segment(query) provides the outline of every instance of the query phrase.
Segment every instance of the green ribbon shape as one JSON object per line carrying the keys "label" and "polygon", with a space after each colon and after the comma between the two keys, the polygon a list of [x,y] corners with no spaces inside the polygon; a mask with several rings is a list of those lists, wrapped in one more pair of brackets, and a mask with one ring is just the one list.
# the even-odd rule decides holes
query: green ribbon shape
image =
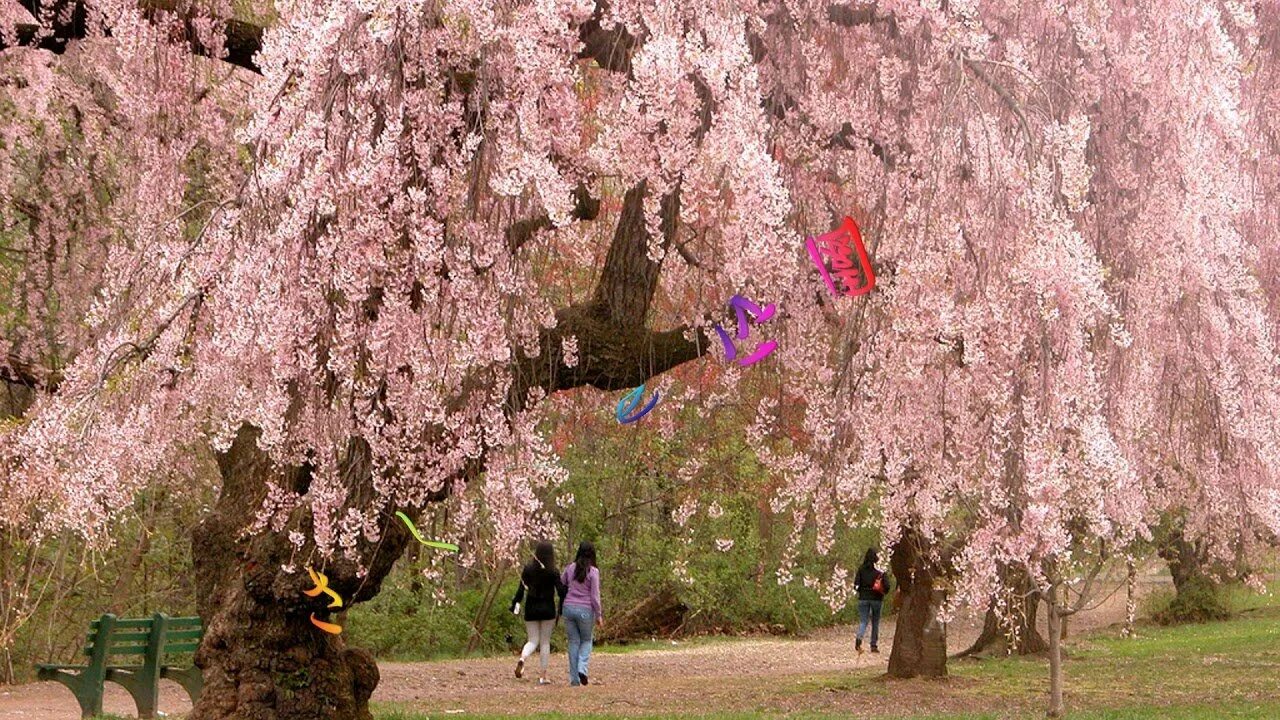
{"label": "green ribbon shape", "polygon": [[425,539],[407,516],[400,511],[396,511],[396,515],[403,520],[411,532],[419,542],[430,547],[457,552],[459,551],[459,547],[454,544],[438,541]]}

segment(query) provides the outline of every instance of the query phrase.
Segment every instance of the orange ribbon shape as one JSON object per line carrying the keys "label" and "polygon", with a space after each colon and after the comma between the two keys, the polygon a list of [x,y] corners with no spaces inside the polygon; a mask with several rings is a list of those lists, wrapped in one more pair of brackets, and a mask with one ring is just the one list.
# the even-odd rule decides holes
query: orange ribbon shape
{"label": "orange ribbon shape", "polygon": [[[317,573],[308,566],[307,570],[315,586],[311,589],[302,592],[309,597],[316,597],[323,593],[328,595],[334,600],[329,604],[328,608],[343,607],[342,597],[335,591],[328,587],[328,577],[322,572]],[[336,624],[317,620],[313,611],[310,616],[311,623],[321,630],[335,635],[341,633],[342,627]]]}
{"label": "orange ribbon shape", "polygon": [[311,623],[321,630],[335,635],[341,633],[342,627],[336,624],[317,620],[314,613],[311,613],[310,618]]}
{"label": "orange ribbon shape", "polygon": [[335,591],[328,587],[328,580],[326,575],[322,572],[318,573],[314,571],[308,565],[307,570],[311,577],[312,582],[317,586],[309,590],[304,590],[303,593],[310,597],[315,597],[323,593],[329,595],[333,600],[328,607],[333,608],[343,607],[343,601],[340,595]]}

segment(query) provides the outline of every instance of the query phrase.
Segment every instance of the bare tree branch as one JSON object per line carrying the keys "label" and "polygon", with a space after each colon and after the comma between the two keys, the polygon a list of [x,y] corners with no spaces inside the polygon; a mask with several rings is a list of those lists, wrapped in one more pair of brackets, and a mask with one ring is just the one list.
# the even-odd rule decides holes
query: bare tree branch
{"label": "bare tree branch", "polygon": [[[513,369],[515,377],[507,404],[518,411],[528,402],[528,390],[535,387],[551,392],[587,385],[609,390],[633,387],[681,364],[699,358],[707,352],[708,344],[706,334],[683,327],[662,331],[650,330],[646,324],[662,266],[648,257],[650,237],[643,218],[643,201],[647,187],[644,182],[627,191],[611,244],[592,299],[558,310],[556,326],[542,332],[539,354],[532,358],[520,355]],[[677,226],[679,199],[677,189],[660,200],[662,247],[671,249]],[[569,337],[575,338],[578,346],[577,361],[571,366],[566,363],[562,346]]]}
{"label": "bare tree branch", "polygon": [[[662,264],[649,259],[649,237],[645,224],[643,202],[648,186],[644,181],[625,193],[622,211],[592,300],[597,311],[615,323],[624,327],[644,327]],[[661,230],[663,235],[662,246],[667,247],[675,235],[679,208],[678,190],[661,199]]]}
{"label": "bare tree branch", "polygon": [[[549,229],[554,225],[548,215],[544,214],[537,217],[518,221],[509,226],[505,234],[509,252],[513,254],[518,250],[541,230]],[[580,183],[575,190],[576,205],[571,214],[573,218],[581,220],[595,220],[598,216],[601,202],[591,196],[588,188]]]}
{"label": "bare tree branch", "polygon": [[1004,86],[997,82],[976,62],[972,58],[965,57],[963,61],[965,66],[986,85],[992,89],[1015,115],[1026,138],[1028,149],[1028,163],[1034,166],[1035,158],[1035,148],[1034,139],[1027,120],[1020,103]]}

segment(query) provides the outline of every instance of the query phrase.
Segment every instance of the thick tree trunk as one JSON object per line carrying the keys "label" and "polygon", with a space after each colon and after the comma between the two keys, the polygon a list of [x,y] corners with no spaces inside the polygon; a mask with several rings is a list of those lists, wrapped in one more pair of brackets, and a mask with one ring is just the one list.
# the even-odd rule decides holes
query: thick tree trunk
{"label": "thick tree trunk", "polygon": [[[243,429],[230,449],[217,458],[224,485],[215,510],[193,531],[193,572],[206,633],[194,661],[203,670],[204,688],[188,720],[318,720],[372,720],[367,703],[378,680],[378,670],[370,652],[347,647],[344,636],[325,633],[310,622],[311,613],[329,622],[328,597],[308,598],[302,591],[313,587],[306,570],[307,552],[296,553],[285,532],[264,532],[246,538],[244,532],[262,504],[269,480],[304,493],[311,479],[307,468],[277,468],[256,445],[257,431]],[[343,597],[345,607],[373,596],[405,546],[409,531],[388,521],[377,549],[363,553],[370,563],[362,579],[352,564],[341,560],[323,565],[318,557],[309,561],[328,575],[329,585]],[[362,449],[354,444],[347,464],[356,477],[367,465]],[[290,527],[310,525],[310,512],[297,509],[289,519]],[[298,570],[290,575],[280,568],[291,564]]]}
{"label": "thick tree trunk", "polygon": [[1158,548],[1159,556],[1168,564],[1176,593],[1183,594],[1190,590],[1213,584],[1208,567],[1208,560],[1204,553],[1196,544],[1188,541],[1180,529],[1171,533],[1171,537]]}
{"label": "thick tree trunk", "polygon": [[1007,570],[1001,574],[1014,595],[1015,606],[1010,609],[1010,616],[1002,621],[994,609],[988,609],[981,634],[971,647],[956,656],[961,657],[980,655],[1031,655],[1046,652],[1048,644],[1038,631],[1037,615],[1041,597],[1033,588],[1025,572]]}
{"label": "thick tree trunk", "polygon": [[1221,598],[1219,585],[1214,572],[1221,573],[1223,568],[1214,567],[1205,550],[1197,543],[1187,539],[1180,526],[1175,526],[1158,549],[1159,556],[1167,563],[1170,570],[1176,594],[1168,606],[1156,614],[1156,619],[1163,623],[1199,622],[1230,617],[1230,611]]}
{"label": "thick tree trunk", "polygon": [[1050,675],[1050,695],[1047,715],[1052,718],[1062,717],[1065,711],[1063,699],[1062,637],[1062,618],[1058,601],[1057,584],[1050,586],[1046,597],[1048,605],[1048,620]]}
{"label": "thick tree trunk", "polygon": [[888,675],[895,678],[930,677],[946,677],[946,639],[945,626],[938,621],[937,615],[945,596],[943,591],[935,587],[935,569],[925,553],[921,552],[920,542],[914,534],[908,533],[893,548],[891,566],[894,580],[899,588],[899,600],[893,645],[889,661]]}

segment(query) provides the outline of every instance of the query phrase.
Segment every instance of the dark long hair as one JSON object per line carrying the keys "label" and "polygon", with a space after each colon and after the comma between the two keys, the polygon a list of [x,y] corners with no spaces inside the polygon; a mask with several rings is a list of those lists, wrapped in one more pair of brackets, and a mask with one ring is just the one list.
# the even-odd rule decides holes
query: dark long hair
{"label": "dark long hair", "polygon": [[558,575],[555,567],[554,548],[549,541],[540,541],[535,545],[534,556],[535,560],[529,564],[531,565],[539,564],[548,571],[553,574]]}
{"label": "dark long hair", "polygon": [[583,540],[579,546],[575,560],[574,579],[580,583],[585,582],[591,568],[596,566],[596,552],[592,543]]}
{"label": "dark long hair", "polygon": [[862,567],[867,568],[873,567],[878,560],[878,554],[876,549],[873,547],[867,550],[864,556]]}

